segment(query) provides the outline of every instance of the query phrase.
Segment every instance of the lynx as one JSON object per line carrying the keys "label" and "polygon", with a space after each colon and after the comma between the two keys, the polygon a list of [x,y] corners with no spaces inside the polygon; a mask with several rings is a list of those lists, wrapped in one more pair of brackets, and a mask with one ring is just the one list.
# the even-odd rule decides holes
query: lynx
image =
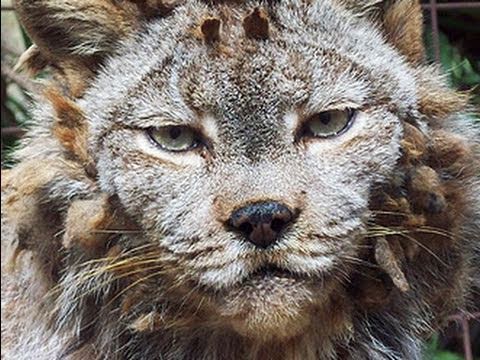
{"label": "lynx", "polygon": [[16,155],[17,164],[2,177],[2,354],[7,359],[422,359],[422,343],[456,310],[468,311],[478,298],[480,245],[480,182],[479,129],[469,117],[472,112],[467,95],[450,89],[440,71],[426,60],[422,39],[421,5],[414,0],[372,1],[326,0],[217,1],[93,0],[16,0],[17,13],[35,44],[22,56],[19,67],[34,74],[46,68],[53,75],[39,99],[29,131]]}

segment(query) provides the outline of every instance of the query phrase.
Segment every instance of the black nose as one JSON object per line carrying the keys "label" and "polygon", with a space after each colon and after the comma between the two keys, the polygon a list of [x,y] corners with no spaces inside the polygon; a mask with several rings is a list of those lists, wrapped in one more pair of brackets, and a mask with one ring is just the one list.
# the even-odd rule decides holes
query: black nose
{"label": "black nose", "polygon": [[258,247],[265,248],[275,243],[278,238],[279,234],[293,219],[293,213],[286,206],[276,202],[259,202],[241,208],[233,212],[229,220],[229,225],[244,234],[249,241]]}

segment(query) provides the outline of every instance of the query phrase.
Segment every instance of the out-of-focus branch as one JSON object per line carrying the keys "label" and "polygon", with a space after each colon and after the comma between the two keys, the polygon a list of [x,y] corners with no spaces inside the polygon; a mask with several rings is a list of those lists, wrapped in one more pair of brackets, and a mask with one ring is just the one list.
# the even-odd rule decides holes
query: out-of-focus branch
{"label": "out-of-focus branch", "polygon": [[463,337],[463,344],[465,360],[473,360],[473,354],[471,344],[469,323],[467,318],[463,318],[461,322]]}
{"label": "out-of-focus branch", "polygon": [[17,58],[22,54],[18,53],[18,51],[13,49],[6,44],[2,41],[1,47],[2,53],[2,54],[5,52],[12,56]]}
{"label": "out-of-focus branch", "polygon": [[26,77],[20,73],[16,73],[10,66],[2,61],[1,64],[1,74],[7,79],[15,83],[22,88],[27,91],[33,94],[37,94],[39,91],[39,87]]}
{"label": "out-of-focus branch", "polygon": [[476,319],[480,319],[480,312],[475,312],[473,313],[462,313],[449,316],[448,319],[451,321],[462,321],[463,319],[470,320]]}
{"label": "out-of-focus branch", "polygon": [[[457,2],[439,3],[435,3],[433,6],[439,10],[448,10],[465,9],[476,8],[480,8],[480,3],[477,1],[473,1],[469,2]],[[425,9],[431,9],[433,4],[424,4],[421,6]]]}
{"label": "out-of-focus branch", "polygon": [[3,127],[1,130],[1,135],[4,136],[9,136],[20,137],[25,134],[25,130],[15,126],[11,126],[13,127]]}
{"label": "out-of-focus branch", "polygon": [[480,312],[475,312],[473,313],[462,313],[449,316],[448,320],[458,322],[461,326],[462,331],[463,349],[465,360],[473,360],[473,354],[471,342],[470,333],[469,320],[480,319]]}

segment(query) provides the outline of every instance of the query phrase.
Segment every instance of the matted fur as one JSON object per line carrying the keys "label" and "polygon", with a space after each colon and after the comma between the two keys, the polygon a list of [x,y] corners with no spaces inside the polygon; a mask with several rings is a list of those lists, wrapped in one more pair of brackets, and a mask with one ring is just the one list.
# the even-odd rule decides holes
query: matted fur
{"label": "matted fur", "polygon": [[[36,44],[21,60],[21,67],[36,72],[48,65],[55,79],[35,110],[34,121],[17,154],[18,164],[2,176],[2,358],[16,359],[421,359],[422,341],[442,325],[447,315],[460,309],[468,310],[479,282],[480,230],[479,129],[469,119],[468,97],[449,89],[438,70],[424,61],[419,3],[411,0],[377,1],[326,0],[230,1],[18,0],[19,15]],[[259,200],[277,200],[296,210],[297,218],[276,245],[261,251],[224,225],[234,209]],[[302,121],[316,112],[347,107],[358,109],[352,128],[336,138],[301,141],[295,135]],[[144,129],[165,124],[189,124],[208,138],[210,146],[184,153],[168,153],[149,142]],[[290,276],[258,277],[254,271],[271,264],[287,270]]]}

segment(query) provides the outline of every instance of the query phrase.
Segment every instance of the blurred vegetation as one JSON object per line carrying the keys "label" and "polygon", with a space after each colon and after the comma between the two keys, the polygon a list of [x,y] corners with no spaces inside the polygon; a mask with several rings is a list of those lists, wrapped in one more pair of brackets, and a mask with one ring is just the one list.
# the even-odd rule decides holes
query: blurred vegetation
{"label": "blurred vegetation", "polygon": [[[440,36],[439,40],[441,65],[449,77],[451,85],[461,90],[471,92],[473,104],[480,108],[480,10],[467,9],[467,10],[444,11],[439,13]],[[12,83],[9,78],[5,78],[2,70],[1,85],[1,116],[2,138],[2,167],[9,166],[4,157],[16,143],[17,135],[3,132],[4,128],[12,131],[12,127],[17,126],[23,127],[28,121],[30,116],[28,111],[30,98],[20,87]],[[429,343],[425,353],[425,360],[460,360],[464,357],[458,354],[461,350],[461,344],[437,335]],[[2,68],[4,62],[13,65],[20,52],[4,46],[4,38],[9,36],[2,25]],[[430,60],[434,60],[433,43],[429,25],[428,12],[426,18],[425,42]],[[31,43],[25,33],[21,32],[22,42],[22,48],[28,47]],[[473,339],[477,353],[480,338],[478,334]],[[445,346],[458,352],[456,353],[446,350]]]}
{"label": "blurred vegetation", "polygon": [[[461,9],[448,11],[439,13],[439,19],[440,35],[439,39],[440,51],[440,62],[444,71],[448,74],[452,86],[461,90],[470,91],[472,95],[472,101],[476,106],[480,106],[480,8],[476,9]],[[426,21],[425,42],[430,60],[434,60],[433,42],[429,24],[429,18],[427,12]]]}
{"label": "blurred vegetation", "polygon": [[463,360],[463,356],[453,352],[442,349],[439,339],[439,335],[435,335],[429,343],[426,349],[425,354],[425,360]]}

